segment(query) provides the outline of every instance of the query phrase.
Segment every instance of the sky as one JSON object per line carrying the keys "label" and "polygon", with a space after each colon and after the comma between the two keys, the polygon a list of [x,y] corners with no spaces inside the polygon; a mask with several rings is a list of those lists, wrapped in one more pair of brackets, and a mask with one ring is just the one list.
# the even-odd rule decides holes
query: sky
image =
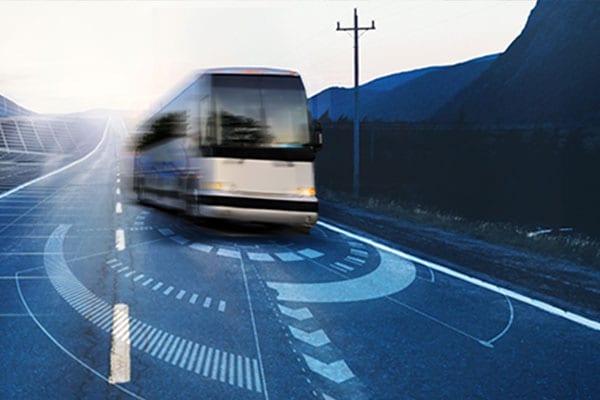
{"label": "sky", "polygon": [[342,0],[218,1],[201,0],[172,2],[156,1],[0,2],[0,94],[39,113],[61,113],[106,108],[140,111],[150,106],[194,70],[221,66],[262,66],[288,68],[301,72],[309,97],[330,86],[353,86],[353,38],[350,32],[336,32],[336,23],[349,28],[353,23],[353,7],[358,9],[360,26],[368,26],[375,20],[376,30],[365,32],[360,39],[360,82],[364,83],[381,76],[428,66],[452,64],[485,55],[504,51],[523,29],[535,0],[396,0],[346,1]]}

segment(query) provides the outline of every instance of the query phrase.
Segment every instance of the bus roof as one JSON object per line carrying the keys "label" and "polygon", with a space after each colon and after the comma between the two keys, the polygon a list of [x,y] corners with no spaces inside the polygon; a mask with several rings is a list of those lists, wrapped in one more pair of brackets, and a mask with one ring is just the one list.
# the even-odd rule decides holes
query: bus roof
{"label": "bus roof", "polygon": [[270,75],[299,76],[298,72],[292,70],[271,68],[259,67],[227,67],[223,68],[212,68],[201,71],[205,74],[245,74]]}

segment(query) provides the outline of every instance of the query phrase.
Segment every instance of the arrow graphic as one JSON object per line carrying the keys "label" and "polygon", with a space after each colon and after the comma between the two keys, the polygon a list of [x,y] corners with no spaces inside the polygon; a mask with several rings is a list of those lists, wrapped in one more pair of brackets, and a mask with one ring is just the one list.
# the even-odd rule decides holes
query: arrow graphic
{"label": "arrow graphic", "polygon": [[308,332],[289,326],[290,331],[295,338],[308,344],[312,346],[317,347],[330,343],[330,341],[328,337],[322,329],[317,330],[313,332]]}
{"label": "arrow graphic", "polygon": [[302,354],[309,368],[316,373],[338,384],[350,379],[354,377],[354,375],[344,360],[340,360],[327,364],[305,354]]}

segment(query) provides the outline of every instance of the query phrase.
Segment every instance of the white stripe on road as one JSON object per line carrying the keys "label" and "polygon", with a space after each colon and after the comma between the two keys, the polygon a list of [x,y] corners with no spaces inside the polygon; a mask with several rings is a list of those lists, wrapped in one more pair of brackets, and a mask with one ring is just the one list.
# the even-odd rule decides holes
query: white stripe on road
{"label": "white stripe on road", "polygon": [[116,230],[115,236],[115,240],[116,244],[115,246],[118,251],[121,251],[125,249],[125,234],[123,229],[120,228]]}
{"label": "white stripe on road", "polygon": [[[110,357],[110,373],[109,382],[112,384],[125,383],[130,381],[130,354],[129,333],[128,324],[123,334],[123,339],[121,340],[117,339],[113,329],[112,343]],[[113,317],[115,321],[121,316],[125,316],[126,321],[130,318],[128,317],[129,309],[126,304],[115,304]]]}
{"label": "white stripe on road", "polygon": [[188,247],[190,247],[190,248],[207,253],[208,253],[212,250],[213,246],[207,245],[200,243],[194,243]]}
{"label": "white stripe on road", "polygon": [[121,214],[123,210],[122,209],[122,204],[119,202],[117,202],[116,205],[115,210],[117,214]]}
{"label": "white stripe on road", "polygon": [[117,188],[116,190],[116,194],[119,195],[121,194],[121,192],[120,188]]}
{"label": "white stripe on road", "polygon": [[176,296],[176,299],[180,300],[182,299],[186,292],[185,290],[180,290]]}
{"label": "white stripe on road", "polygon": [[204,302],[203,307],[207,308],[210,307],[212,301],[211,297],[206,297]]}
{"label": "white stripe on road", "polygon": [[232,258],[240,258],[240,252],[236,250],[232,250],[221,248],[217,251],[217,255]]}
{"label": "white stripe on road", "polygon": [[303,260],[303,258],[292,252],[285,252],[281,253],[275,253],[276,256],[283,261],[298,261]]}
{"label": "white stripe on road", "polygon": [[[322,221],[318,221],[317,224],[334,232],[342,234],[346,236],[403,258],[410,261],[416,262],[437,271],[472,284],[502,295],[532,306],[538,309],[579,324],[595,330],[600,330],[600,322],[587,318],[569,311],[551,305],[536,299],[529,297],[508,289],[501,287],[456,271],[435,263],[395,249],[371,239],[362,236]],[[351,247],[354,242],[350,242]]]}
{"label": "white stripe on road", "polygon": [[316,258],[323,256],[323,253],[320,252],[309,248],[307,248],[297,252],[303,256],[311,259]]}
{"label": "white stripe on road", "polygon": [[267,253],[248,252],[247,255],[250,260],[257,261],[274,261],[273,257],[272,257]]}
{"label": "white stripe on road", "polygon": [[221,300],[220,302],[219,300],[218,311],[223,312],[225,311],[226,306],[226,302]]}
{"label": "white stripe on road", "polygon": [[194,304],[196,303],[198,296],[197,294],[194,294],[190,297],[189,302],[189,303]]}

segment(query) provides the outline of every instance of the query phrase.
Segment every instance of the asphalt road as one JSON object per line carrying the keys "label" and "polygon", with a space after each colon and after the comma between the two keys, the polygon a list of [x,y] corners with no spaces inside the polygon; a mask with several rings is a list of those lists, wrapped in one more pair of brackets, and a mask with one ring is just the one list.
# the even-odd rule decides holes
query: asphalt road
{"label": "asphalt road", "polygon": [[[323,221],[307,236],[282,228],[222,223],[202,225],[171,212],[136,204],[126,181],[131,161],[123,154],[124,126],[116,120],[109,120],[103,142],[86,159],[61,172],[0,199],[0,355],[3,367],[0,379],[0,399],[97,399],[116,398],[179,399],[432,399],[593,399],[600,393],[600,333],[597,322],[567,315],[514,293],[507,294],[461,275],[443,273],[443,266],[409,258],[355,232],[336,230],[336,221]],[[128,343],[128,381],[119,383],[116,365],[119,355],[113,343]],[[128,316],[113,311],[116,304],[128,306]]]}

